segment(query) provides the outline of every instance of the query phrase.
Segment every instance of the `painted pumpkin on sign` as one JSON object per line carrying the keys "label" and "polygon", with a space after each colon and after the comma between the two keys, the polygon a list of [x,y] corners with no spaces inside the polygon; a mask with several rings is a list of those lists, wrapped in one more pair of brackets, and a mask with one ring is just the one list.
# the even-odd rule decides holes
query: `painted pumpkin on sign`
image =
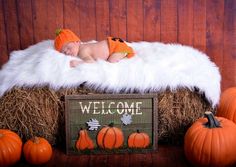
{"label": "painted pumpkin on sign", "polygon": [[232,164],[236,162],[236,150],[234,146],[236,145],[236,125],[231,121],[225,118],[221,117],[216,117],[210,112],[205,112],[205,118],[201,118],[194,123],[187,131],[185,135],[184,142],[184,148],[185,154],[188,160],[194,164],[192,165],[203,166],[226,166]]}
{"label": "painted pumpkin on sign", "polygon": [[79,137],[77,141],[76,142],[76,147],[78,150],[93,149],[94,147],[93,141],[91,139],[88,134],[87,130],[85,130],[81,129],[79,133]]}
{"label": "painted pumpkin on sign", "polygon": [[22,148],[22,143],[21,139],[16,133],[6,129],[0,129],[0,166],[9,166],[15,164],[16,162],[20,160]]}
{"label": "painted pumpkin on sign", "polygon": [[149,138],[148,134],[144,133],[140,133],[138,129],[136,133],[133,133],[129,136],[128,141],[128,146],[131,148],[147,148],[145,147],[149,146],[150,142],[150,138]]}
{"label": "painted pumpkin on sign", "polygon": [[29,140],[24,144],[23,151],[26,161],[30,163],[30,164],[37,165],[43,164],[47,162],[51,159],[52,153],[52,148],[51,146],[46,139],[39,137],[33,137],[33,138]]}
{"label": "painted pumpkin on sign", "polygon": [[119,148],[119,147],[123,146],[124,138],[122,130],[116,127],[112,127],[115,125],[112,123],[107,126],[103,127],[99,132],[97,136],[97,143],[100,148],[106,149],[110,149]]}
{"label": "painted pumpkin on sign", "polygon": [[234,121],[232,122],[236,123],[236,87],[231,87],[233,88],[230,88],[226,90],[222,93],[218,109],[217,110],[217,114],[215,115],[222,117],[224,117],[228,119]]}

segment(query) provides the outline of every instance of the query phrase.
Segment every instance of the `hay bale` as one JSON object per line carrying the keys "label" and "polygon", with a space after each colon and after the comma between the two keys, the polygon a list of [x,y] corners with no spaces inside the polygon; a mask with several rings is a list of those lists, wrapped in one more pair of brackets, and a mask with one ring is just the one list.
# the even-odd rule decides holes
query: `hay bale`
{"label": "hay bale", "polygon": [[[89,94],[104,93],[102,92],[96,92],[81,86],[82,87],[71,89],[61,89],[57,91],[52,90],[46,87],[40,88],[15,88],[10,91],[0,98],[0,128],[8,128],[18,133],[24,141],[35,135],[45,137],[51,144],[62,143],[65,139],[65,133],[64,129],[65,124],[64,117],[65,112],[64,109],[64,96],[74,94]],[[186,129],[197,119],[202,116],[205,111],[214,111],[210,104],[206,101],[204,97],[196,92],[193,92],[187,89],[180,89],[172,93],[170,90],[157,93],[158,99],[158,133],[159,131],[158,137],[160,142],[177,143],[181,143]]]}

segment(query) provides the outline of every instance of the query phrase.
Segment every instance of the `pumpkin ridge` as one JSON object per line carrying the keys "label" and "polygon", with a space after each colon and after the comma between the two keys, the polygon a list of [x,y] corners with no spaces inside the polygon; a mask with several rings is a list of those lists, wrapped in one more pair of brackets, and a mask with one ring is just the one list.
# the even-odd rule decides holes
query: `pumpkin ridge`
{"label": "pumpkin ridge", "polygon": [[[230,102],[232,103],[229,103],[229,106],[227,110],[226,110],[228,114],[227,116],[226,114],[226,117],[231,118],[233,118],[235,115],[236,109],[236,105],[232,105],[232,104],[236,104],[236,98],[231,98],[234,99]],[[230,119],[232,120],[234,119]]]}
{"label": "pumpkin ridge", "polygon": [[[3,158],[3,164],[7,164],[5,163],[9,162],[9,161],[8,157],[10,156],[5,155],[8,153],[6,151],[2,152],[1,150],[0,156],[1,155],[2,160]],[[0,147],[1,149],[4,145],[4,148],[6,146],[5,143],[1,142],[0,143]],[[1,162],[2,162],[2,161],[1,160]]]}
{"label": "pumpkin ridge", "polygon": [[[42,152],[36,151],[40,149],[39,141],[35,148],[35,151],[37,156],[35,156],[36,161],[37,163],[41,161],[42,160],[41,153]],[[37,148],[37,149],[36,150],[36,148]],[[40,159],[40,157],[41,157],[41,158]]]}
{"label": "pumpkin ridge", "polygon": [[[202,127],[204,127],[199,125],[198,124],[197,129],[194,129],[196,124],[198,123],[194,123],[187,133],[186,132],[186,136],[188,136],[188,138],[184,140],[191,140],[191,143],[190,144],[186,146],[186,143],[185,145],[185,149],[189,148],[188,149],[187,151],[191,151],[189,152],[188,152],[186,156],[190,156],[190,160],[191,159],[193,158],[192,153],[193,155],[192,151],[193,151],[195,146],[198,141],[198,139],[202,132]],[[193,132],[192,130],[193,128]]]}
{"label": "pumpkin ridge", "polygon": [[133,142],[134,144],[133,140],[133,136],[136,134],[132,133],[134,134],[129,135],[128,139],[128,143],[129,147],[134,147]]}
{"label": "pumpkin ridge", "polygon": [[[220,132],[219,130],[217,134],[215,131],[212,131],[213,135],[213,138],[218,139],[217,141],[219,142],[215,143],[214,144],[215,148],[216,146],[219,147],[222,139],[224,139],[220,137],[223,135],[221,129]],[[219,155],[219,152],[217,152],[217,155]],[[217,149],[218,151],[221,149]],[[223,151],[225,150],[220,150]],[[215,151],[214,152],[216,155]],[[221,161],[223,160],[218,160]],[[218,163],[217,162],[217,164],[218,164]]]}
{"label": "pumpkin ridge", "polygon": [[21,145],[22,147],[22,142],[20,138],[15,136],[11,135],[11,139],[15,142]]}
{"label": "pumpkin ridge", "polygon": [[115,146],[117,142],[116,136],[117,137],[114,127],[110,128],[112,129],[115,136],[115,138],[114,143],[112,147],[115,148],[113,147],[117,148]]}
{"label": "pumpkin ridge", "polygon": [[[206,141],[202,139],[201,136],[204,136],[204,139],[206,139],[206,135],[207,137],[206,133],[207,133],[206,131],[202,131],[200,128],[194,139],[194,144],[190,145],[192,146],[191,148],[191,152],[192,150],[194,155],[196,155],[197,153],[198,157],[192,160],[197,161],[201,161],[202,158],[206,158],[202,156],[200,156],[200,154],[203,150],[204,148],[204,144],[206,143],[202,142],[204,143],[201,142],[204,141]],[[196,151],[194,152],[195,149],[194,148],[195,145],[199,145],[200,142],[201,146],[201,149],[198,150],[200,151],[196,153]],[[204,134],[204,135],[202,134],[203,132]],[[193,157],[192,154],[191,157]]]}
{"label": "pumpkin ridge", "polygon": [[146,143],[146,139],[143,133],[140,133],[140,134],[142,137],[144,142],[143,143],[143,148],[145,148]]}
{"label": "pumpkin ridge", "polygon": [[105,138],[107,134],[107,133],[110,128],[108,127],[104,133],[102,143],[102,148],[105,148]]}
{"label": "pumpkin ridge", "polygon": [[[17,149],[16,147],[18,146],[12,143],[13,142],[8,142],[8,145],[10,145],[10,149],[7,150],[10,151]],[[17,159],[17,157],[15,156],[13,157],[11,157]],[[19,156],[18,158],[20,158]]]}
{"label": "pumpkin ridge", "polygon": [[137,134],[138,136],[138,133],[136,133],[133,138],[133,146],[136,147],[137,147],[135,144],[135,138]]}
{"label": "pumpkin ridge", "polygon": [[106,125],[105,127],[104,127],[98,132],[97,137],[97,143],[99,147],[104,148],[103,146],[103,142],[104,134],[108,128]]}
{"label": "pumpkin ridge", "polygon": [[[32,144],[31,148],[30,149],[31,151],[30,152],[31,162],[29,163],[38,162],[38,159],[35,158],[38,157],[37,151],[36,152],[37,148],[37,145]],[[33,156],[33,155],[37,155],[37,156]]]}
{"label": "pumpkin ridge", "polygon": [[[225,116],[229,118],[231,118],[231,116],[232,112],[230,112],[231,110],[230,111],[231,106],[232,102],[233,104],[234,98],[233,96],[230,96],[230,99],[227,99],[226,97],[227,103],[226,102],[225,107],[222,107],[221,112],[225,112]],[[222,117],[224,115],[223,113]]]}

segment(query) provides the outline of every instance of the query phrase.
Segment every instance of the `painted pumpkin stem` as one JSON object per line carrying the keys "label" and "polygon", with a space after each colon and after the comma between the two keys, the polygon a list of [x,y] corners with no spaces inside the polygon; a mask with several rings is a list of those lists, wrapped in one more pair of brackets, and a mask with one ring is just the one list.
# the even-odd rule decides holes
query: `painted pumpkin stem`
{"label": "painted pumpkin stem", "polygon": [[205,112],[204,116],[208,119],[208,122],[204,125],[208,128],[220,128],[221,126],[219,121],[214,117],[213,113],[208,111],[209,112]]}
{"label": "painted pumpkin stem", "polygon": [[107,126],[112,127],[114,126],[114,123],[112,122]]}

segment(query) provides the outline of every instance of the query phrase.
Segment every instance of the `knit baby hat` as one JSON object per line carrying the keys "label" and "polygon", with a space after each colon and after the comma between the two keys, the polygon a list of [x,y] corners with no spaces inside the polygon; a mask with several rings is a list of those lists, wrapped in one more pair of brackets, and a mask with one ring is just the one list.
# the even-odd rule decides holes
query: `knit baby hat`
{"label": "knit baby hat", "polygon": [[68,42],[75,42],[80,41],[79,37],[72,32],[71,30],[67,29],[57,29],[56,32],[56,37],[54,41],[54,46],[56,50],[61,51],[63,45]]}

